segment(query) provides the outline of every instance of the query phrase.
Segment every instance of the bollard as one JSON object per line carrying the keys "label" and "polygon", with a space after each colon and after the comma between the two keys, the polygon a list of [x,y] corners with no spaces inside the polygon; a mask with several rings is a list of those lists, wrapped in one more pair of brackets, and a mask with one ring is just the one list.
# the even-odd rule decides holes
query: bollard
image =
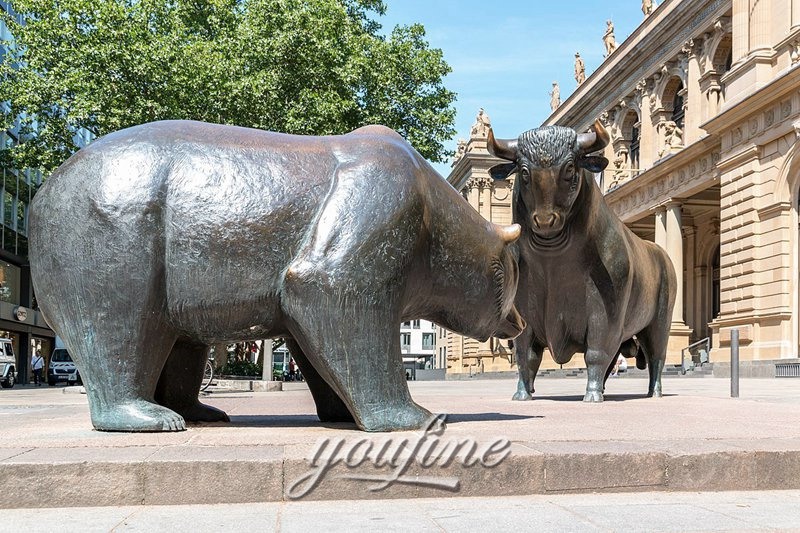
{"label": "bollard", "polygon": [[731,332],[731,398],[739,398],[739,329],[732,329]]}

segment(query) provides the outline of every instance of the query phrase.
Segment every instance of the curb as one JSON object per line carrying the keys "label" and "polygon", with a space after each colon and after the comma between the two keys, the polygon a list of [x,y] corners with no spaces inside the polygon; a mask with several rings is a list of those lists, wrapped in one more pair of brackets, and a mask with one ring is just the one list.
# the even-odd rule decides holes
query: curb
{"label": "curb", "polygon": [[[378,468],[367,462],[354,469],[338,463],[325,473],[317,487],[301,499],[310,500],[423,498],[580,493],[588,492],[774,490],[800,489],[800,450],[780,451],[735,449],[715,442],[716,451],[686,454],[676,451],[625,451],[632,443],[603,443],[599,448],[622,449],[616,452],[560,453],[541,450],[554,447],[581,449],[583,442],[538,444],[532,443],[512,443],[510,456],[491,469],[479,463],[466,467],[461,460],[425,468],[414,461],[403,474],[403,479],[383,490],[372,490],[379,482],[353,478],[391,474],[391,467]],[[146,446],[119,448],[75,448],[15,450],[0,450],[7,457],[0,462],[0,479],[4,479],[0,499],[1,508],[31,508],[46,500],[51,507],[249,503],[287,501],[287,491],[312,469],[309,445],[303,453],[294,446],[204,447],[200,446]],[[457,487],[447,490],[430,487],[431,481],[457,480]]]}

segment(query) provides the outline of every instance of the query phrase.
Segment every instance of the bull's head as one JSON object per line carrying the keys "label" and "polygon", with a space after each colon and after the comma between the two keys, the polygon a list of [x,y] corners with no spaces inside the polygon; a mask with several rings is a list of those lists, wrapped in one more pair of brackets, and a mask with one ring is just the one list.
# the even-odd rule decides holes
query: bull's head
{"label": "bull's head", "polygon": [[573,129],[555,126],[545,127],[527,131],[514,140],[496,139],[490,129],[488,137],[488,149],[493,155],[511,162],[493,167],[490,171],[494,179],[503,179],[513,172],[518,173],[515,195],[519,203],[515,208],[518,213],[525,213],[525,218],[519,221],[538,237],[544,239],[551,239],[559,235],[567,222],[574,203],[587,179],[591,179],[591,175],[583,169],[596,173],[604,170],[609,162],[605,157],[588,155],[602,149],[608,144],[610,137],[600,121],[596,121],[588,133],[578,134]]}

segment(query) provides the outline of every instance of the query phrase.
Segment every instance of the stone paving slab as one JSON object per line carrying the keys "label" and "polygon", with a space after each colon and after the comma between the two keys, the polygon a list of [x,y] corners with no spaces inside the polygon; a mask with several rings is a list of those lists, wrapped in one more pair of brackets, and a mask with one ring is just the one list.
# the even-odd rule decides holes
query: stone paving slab
{"label": "stone paving slab", "polygon": [[[64,388],[17,388],[0,392],[0,508],[40,507],[43,498],[52,507],[218,503],[278,502],[297,494],[317,472],[321,476],[303,498],[313,500],[426,498],[604,492],[800,489],[800,380],[743,380],[741,399],[730,399],[726,380],[668,380],[664,399],[644,399],[645,380],[610,380],[605,404],[583,404],[581,380],[549,380],[537,384],[537,398],[530,402],[511,402],[514,380],[424,382],[410,383],[413,399],[433,412],[449,414],[445,431],[426,440],[440,448],[467,443],[448,465],[420,466],[421,451],[413,456],[401,479],[385,488],[385,479],[398,469],[388,464],[379,469],[367,460],[353,469],[341,462],[324,471],[309,460],[320,448],[328,458],[334,443],[342,439],[341,458],[350,450],[353,464],[366,448],[395,450],[404,438],[410,447],[422,437],[420,432],[370,434],[359,431],[351,424],[321,424],[316,417],[311,396],[304,384],[287,384],[283,392],[233,392],[217,390],[202,399],[230,413],[232,423],[192,425],[186,432],[131,434],[92,431],[85,394],[63,394]],[[509,455],[491,467],[462,464],[501,439],[508,439]],[[395,466],[408,458],[407,449],[399,452]]]}
{"label": "stone paving slab", "polygon": [[147,533],[185,531],[200,533],[225,531],[292,532],[306,533],[319,530],[344,533],[385,531],[456,532],[470,531],[627,532],[794,532],[800,531],[800,491],[761,491],[757,492],[645,492],[622,494],[596,494],[404,499],[365,501],[360,500],[312,501],[206,505],[83,507],[68,509],[4,509],[3,514],[3,530],[33,532],[115,532],[142,531]]}

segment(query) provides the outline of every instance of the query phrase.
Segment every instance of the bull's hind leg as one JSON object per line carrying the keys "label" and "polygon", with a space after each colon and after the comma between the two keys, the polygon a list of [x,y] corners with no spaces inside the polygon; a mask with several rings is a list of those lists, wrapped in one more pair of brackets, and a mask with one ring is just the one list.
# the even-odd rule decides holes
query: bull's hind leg
{"label": "bull's hind leg", "polygon": [[529,324],[522,333],[514,341],[514,351],[516,360],[518,367],[519,379],[516,393],[512,396],[512,400],[519,401],[531,400],[534,392],[534,382],[542,361],[543,350],[543,346],[537,343],[533,336],[533,331]]}
{"label": "bull's hind leg", "polygon": [[662,389],[661,376],[664,368],[669,335],[669,322],[665,321],[666,325],[658,324],[652,324],[637,335],[640,344],[648,363],[649,378],[648,397],[662,397]]}
{"label": "bull's hind leg", "polygon": [[319,419],[323,422],[354,422],[354,418],[342,400],[320,375],[308,359],[298,343],[292,339],[286,338],[286,344],[291,354],[301,371],[304,379],[308,385],[315,402]]}
{"label": "bull's hind leg", "polygon": [[208,346],[187,340],[179,339],[175,343],[165,364],[156,387],[155,400],[161,405],[173,410],[189,421],[215,422],[220,421],[229,422],[229,418],[225,412],[214,407],[203,404],[199,401],[198,397],[204,371],[210,350]]}

